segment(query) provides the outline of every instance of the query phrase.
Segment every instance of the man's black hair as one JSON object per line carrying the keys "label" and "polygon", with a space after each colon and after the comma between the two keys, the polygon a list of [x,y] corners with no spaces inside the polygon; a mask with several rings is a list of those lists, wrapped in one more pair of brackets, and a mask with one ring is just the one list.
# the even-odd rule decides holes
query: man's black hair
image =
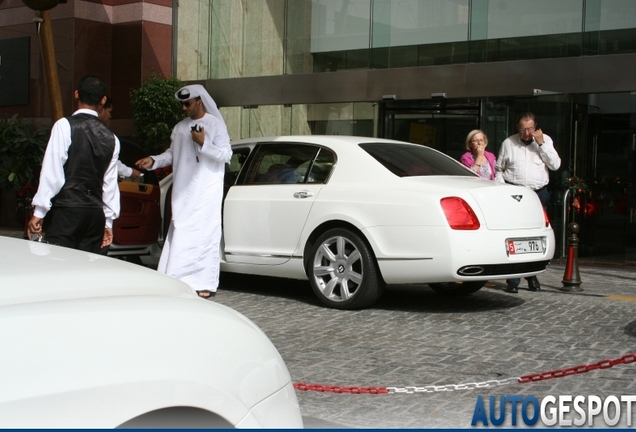
{"label": "man's black hair", "polygon": [[108,96],[106,96],[106,100],[102,107],[104,109],[108,109],[112,108],[113,104],[113,103],[112,99]]}
{"label": "man's black hair", "polygon": [[519,124],[522,120],[525,121],[531,120],[535,122],[536,124],[536,119],[534,114],[531,112],[524,112],[516,116],[516,125],[520,125]]}
{"label": "man's black hair", "polygon": [[98,106],[106,92],[106,85],[101,78],[94,76],[84,76],[80,81],[78,87],[79,100],[83,103],[92,106]]}

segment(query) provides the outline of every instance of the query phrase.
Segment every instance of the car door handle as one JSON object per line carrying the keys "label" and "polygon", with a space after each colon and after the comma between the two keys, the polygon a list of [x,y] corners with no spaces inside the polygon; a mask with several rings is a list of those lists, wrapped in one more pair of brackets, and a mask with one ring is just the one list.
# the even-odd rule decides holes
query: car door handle
{"label": "car door handle", "polygon": [[307,191],[299,191],[301,192],[296,192],[293,194],[294,198],[308,198],[314,195],[314,193]]}

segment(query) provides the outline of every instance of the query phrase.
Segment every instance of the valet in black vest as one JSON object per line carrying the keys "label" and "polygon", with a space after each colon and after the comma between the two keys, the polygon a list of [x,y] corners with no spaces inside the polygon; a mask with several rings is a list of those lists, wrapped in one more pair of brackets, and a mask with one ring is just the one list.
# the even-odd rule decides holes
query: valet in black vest
{"label": "valet in black vest", "polygon": [[119,194],[117,186],[116,162],[119,154],[119,143],[116,137],[97,117],[97,109],[105,98],[105,85],[98,77],[83,77],[75,93],[79,109],[71,116],[59,120],[53,127],[43,162],[38,191],[33,200],[35,208],[34,215],[28,226],[29,234],[41,231],[43,217],[48,214],[49,223],[44,238],[49,243],[97,253],[104,243],[110,244],[112,240],[112,223],[119,213]]}

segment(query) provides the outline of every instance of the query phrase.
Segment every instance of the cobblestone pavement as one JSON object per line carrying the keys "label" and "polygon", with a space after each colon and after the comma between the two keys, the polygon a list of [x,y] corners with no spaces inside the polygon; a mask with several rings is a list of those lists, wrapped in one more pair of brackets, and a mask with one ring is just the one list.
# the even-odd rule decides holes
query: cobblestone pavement
{"label": "cobblestone pavement", "polygon": [[[448,298],[435,293],[427,286],[389,286],[374,307],[358,311],[341,311],[321,307],[307,282],[262,277],[222,274],[220,289],[214,300],[241,312],[260,326],[278,348],[295,382],[330,385],[369,387],[395,387],[460,384],[500,380],[614,359],[636,352],[636,288],[634,271],[595,267],[580,268],[583,292],[579,293],[560,292],[565,267],[553,264],[540,278],[543,290],[535,293],[527,291],[523,280],[518,294],[504,293],[505,281],[493,281],[477,293],[463,298]],[[478,395],[488,402],[488,396],[510,395],[535,396],[539,401],[546,395],[590,395],[607,396],[636,395],[636,362],[571,376],[529,383],[466,390],[409,394],[356,395],[297,391],[305,426],[314,428],[470,428]],[[625,427],[627,417],[624,408],[619,426]],[[598,416],[594,426],[605,426]],[[503,426],[512,426],[509,414]]]}
{"label": "cobblestone pavement", "polygon": [[[275,344],[285,361],[294,382],[346,386],[375,387],[398,387],[472,383],[516,377],[594,363],[636,352],[636,338],[625,330],[635,320],[636,292],[633,272],[601,268],[580,269],[583,292],[575,294],[561,292],[564,266],[552,266],[539,278],[544,291],[536,293],[521,289],[517,295],[503,292],[505,281],[493,281],[477,293],[464,298],[444,298],[425,286],[389,286],[376,306],[360,311],[341,311],[324,308],[318,302],[307,283],[280,279],[222,274],[219,294],[213,300],[238,310],[259,325]],[[540,401],[545,395],[599,395],[636,395],[636,362],[572,376],[524,384],[514,384],[484,389],[408,394],[356,395],[297,391],[306,427],[396,428],[470,428],[478,395],[487,401],[490,395],[533,395]],[[621,425],[625,426],[626,416],[624,407]],[[594,425],[604,426],[599,416]],[[509,417],[504,426],[511,426]]]}

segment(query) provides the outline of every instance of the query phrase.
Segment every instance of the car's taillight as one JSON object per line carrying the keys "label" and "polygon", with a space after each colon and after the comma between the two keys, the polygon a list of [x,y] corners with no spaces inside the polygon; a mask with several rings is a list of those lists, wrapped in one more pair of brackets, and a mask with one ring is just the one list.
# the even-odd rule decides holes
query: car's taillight
{"label": "car's taillight", "polygon": [[545,227],[549,227],[550,226],[550,222],[548,214],[546,209],[544,207],[543,211],[544,215]]}
{"label": "car's taillight", "polygon": [[448,197],[441,199],[440,202],[446,218],[451,228],[458,230],[476,230],[480,228],[480,224],[472,208],[462,199],[458,197]]}

